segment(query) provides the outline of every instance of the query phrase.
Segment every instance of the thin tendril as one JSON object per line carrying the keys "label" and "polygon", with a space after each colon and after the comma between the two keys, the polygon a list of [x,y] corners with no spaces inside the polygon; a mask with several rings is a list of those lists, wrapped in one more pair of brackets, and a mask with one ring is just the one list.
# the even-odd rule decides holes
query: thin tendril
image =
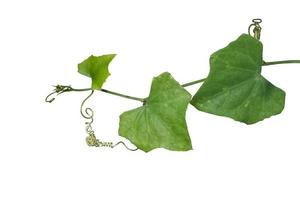
{"label": "thin tendril", "polygon": [[118,142],[111,147],[113,148],[119,145],[120,144],[121,144],[127,149],[131,151],[135,151],[139,149],[137,148],[133,149],[127,146],[123,141],[120,141]]}
{"label": "thin tendril", "polygon": [[251,29],[253,26],[253,37],[257,39],[258,40],[260,40],[261,33],[261,29],[262,29],[260,25],[260,24],[262,21],[262,19],[257,18],[252,20],[252,24],[249,25],[248,30],[248,34],[251,35]]}
{"label": "thin tendril", "polygon": [[74,91],[74,90],[71,86],[57,85],[56,86],[52,86],[54,87],[53,92],[50,93],[50,94],[46,96],[45,101],[49,103],[53,102],[55,99],[55,97],[53,97],[54,95],[57,96],[65,92],[67,92]]}
{"label": "thin tendril", "polygon": [[83,107],[86,101],[93,95],[94,91],[93,89],[90,94],[84,99],[81,105],[80,110],[81,115],[86,119],[91,119],[93,122],[93,117],[94,113],[92,109],[88,107],[84,109],[84,113],[83,111]]}
{"label": "thin tendril", "polygon": [[93,110],[89,107],[86,107],[84,110],[84,106],[87,100],[93,95],[94,91],[93,89],[90,94],[85,98],[81,104],[80,108],[80,112],[83,118],[84,117],[86,119],[92,120],[88,122],[85,122],[86,126],[86,131],[88,135],[86,138],[86,143],[87,141],[88,146],[101,147],[108,147],[113,148],[120,144],[121,144],[127,149],[131,151],[135,151],[139,149],[137,148],[133,149],[128,147],[123,141],[120,141],[115,144],[112,143],[114,142],[104,142],[97,139],[94,133],[92,126],[92,124],[94,120],[93,118],[94,114]]}

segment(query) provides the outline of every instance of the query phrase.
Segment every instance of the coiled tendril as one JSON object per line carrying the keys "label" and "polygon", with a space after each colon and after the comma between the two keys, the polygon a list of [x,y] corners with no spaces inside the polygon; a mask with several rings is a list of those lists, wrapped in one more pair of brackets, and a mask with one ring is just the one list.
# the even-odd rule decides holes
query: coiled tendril
{"label": "coiled tendril", "polygon": [[86,141],[88,145],[88,146],[101,147],[108,147],[113,148],[120,144],[121,144],[127,149],[131,151],[135,151],[139,148],[132,149],[127,146],[124,142],[120,141],[115,144],[112,143],[114,142],[104,142],[97,139],[94,133],[92,126],[92,124],[94,120],[93,118],[94,114],[93,110],[89,107],[86,107],[84,110],[84,105],[89,98],[93,95],[94,91],[93,89],[91,92],[83,101],[80,108],[80,112],[82,116],[83,117],[88,120],[91,120],[85,122],[86,126],[86,133],[89,135],[86,137]]}
{"label": "coiled tendril", "polygon": [[262,21],[262,19],[257,18],[252,20],[252,24],[249,25],[248,30],[248,34],[251,35],[251,29],[253,26],[253,35],[254,33],[253,37],[259,40],[260,40],[261,33],[261,29],[262,29],[260,25],[260,24]]}

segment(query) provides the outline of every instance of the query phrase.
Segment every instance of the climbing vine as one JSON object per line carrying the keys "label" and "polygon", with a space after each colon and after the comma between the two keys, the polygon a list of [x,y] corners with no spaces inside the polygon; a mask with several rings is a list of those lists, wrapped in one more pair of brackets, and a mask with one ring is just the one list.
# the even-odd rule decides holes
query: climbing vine
{"label": "climbing vine", "polygon": [[[248,29],[248,34],[243,34],[227,46],[213,53],[210,58],[210,71],[207,77],[180,85],[172,76],[169,72],[165,72],[153,78],[149,95],[148,97],[144,98],[135,97],[119,93],[102,88],[103,84],[110,74],[108,68],[110,63],[114,58],[116,54],[111,54],[99,56],[91,56],[82,62],[78,64],[78,72],[83,75],[90,77],[92,82],[90,88],[76,89],[70,86],[60,85],[55,86],[54,91],[47,96],[45,100],[50,103],[54,101],[53,95],[59,95],[68,92],[79,92],[90,91],[90,93],[83,101],[80,108],[80,113],[86,120],[86,141],[89,146],[100,147],[108,147],[113,148],[120,144],[124,145],[129,150],[134,151],[138,149],[148,152],[156,148],[163,148],[176,151],[185,151],[193,149],[185,118],[187,108],[189,104],[193,105],[198,110],[216,115],[229,117],[237,121],[249,124],[253,124],[272,116],[281,113],[284,108],[285,100],[285,92],[274,85],[261,75],[262,66],[291,63],[300,63],[300,60],[291,60],[267,62],[263,60],[263,45],[260,40],[262,19],[253,19],[251,24]],[[92,109],[84,106],[86,101],[94,94],[94,91],[99,91],[125,98],[141,102],[141,106],[129,111],[123,112],[120,116],[119,129],[118,134],[127,139],[137,147],[133,149],[128,147],[123,141],[116,143],[99,141],[96,136],[92,127],[94,120],[94,113]],[[194,96],[193,96],[184,88],[199,83],[203,83]]]}

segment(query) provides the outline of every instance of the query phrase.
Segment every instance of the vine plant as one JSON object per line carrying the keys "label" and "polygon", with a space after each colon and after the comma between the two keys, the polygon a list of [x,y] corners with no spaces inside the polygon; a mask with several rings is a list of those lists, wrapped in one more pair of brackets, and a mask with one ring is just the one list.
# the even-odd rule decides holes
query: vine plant
{"label": "vine plant", "polygon": [[[91,56],[78,65],[78,72],[83,75],[90,77],[92,81],[91,87],[83,89],[76,89],[70,86],[62,85],[56,85],[53,92],[48,95],[45,100],[50,103],[55,99],[52,95],[59,95],[66,92],[77,92],[90,91],[90,94],[83,101],[80,108],[81,115],[86,119],[86,131],[88,135],[85,140],[89,146],[100,147],[108,147],[112,148],[122,143],[128,149],[134,151],[138,149],[148,152],[156,148],[163,148],[176,151],[184,151],[191,150],[192,146],[186,123],[185,117],[188,104],[193,105],[197,110],[221,116],[229,117],[237,121],[249,124],[253,124],[271,116],[281,113],[284,107],[285,101],[285,92],[281,89],[275,86],[261,75],[262,66],[290,63],[300,63],[300,60],[289,60],[268,62],[264,61],[262,56],[263,50],[263,46],[260,41],[261,25],[262,19],[253,19],[251,24],[248,29],[248,34],[243,34],[227,46],[213,53],[210,58],[210,72],[206,78],[201,79],[180,85],[172,76],[169,72],[165,72],[153,78],[149,96],[146,98],[135,97],[119,93],[102,88],[102,85],[110,74],[108,68],[109,64],[114,59],[115,54],[104,55],[100,56]],[[119,135],[126,138],[138,148],[133,149],[129,148],[125,143],[121,141],[115,144],[111,142],[103,142],[96,138],[95,134],[92,128],[93,119],[94,114],[92,109],[88,107],[84,108],[84,105],[88,98],[91,97],[95,90],[125,98],[141,102],[141,106],[132,110],[126,111],[120,115],[119,130]],[[203,83],[199,89],[193,97],[185,88],[185,87],[199,83]]]}

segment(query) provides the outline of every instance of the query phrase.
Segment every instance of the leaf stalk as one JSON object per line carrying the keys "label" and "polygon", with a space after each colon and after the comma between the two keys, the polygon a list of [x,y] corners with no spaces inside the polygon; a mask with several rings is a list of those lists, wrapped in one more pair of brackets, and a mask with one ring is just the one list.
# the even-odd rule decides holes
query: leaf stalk
{"label": "leaf stalk", "polygon": [[281,60],[283,61],[279,61],[265,62],[264,60],[263,65],[264,66],[274,65],[281,64],[293,64],[300,63],[300,60]]}

